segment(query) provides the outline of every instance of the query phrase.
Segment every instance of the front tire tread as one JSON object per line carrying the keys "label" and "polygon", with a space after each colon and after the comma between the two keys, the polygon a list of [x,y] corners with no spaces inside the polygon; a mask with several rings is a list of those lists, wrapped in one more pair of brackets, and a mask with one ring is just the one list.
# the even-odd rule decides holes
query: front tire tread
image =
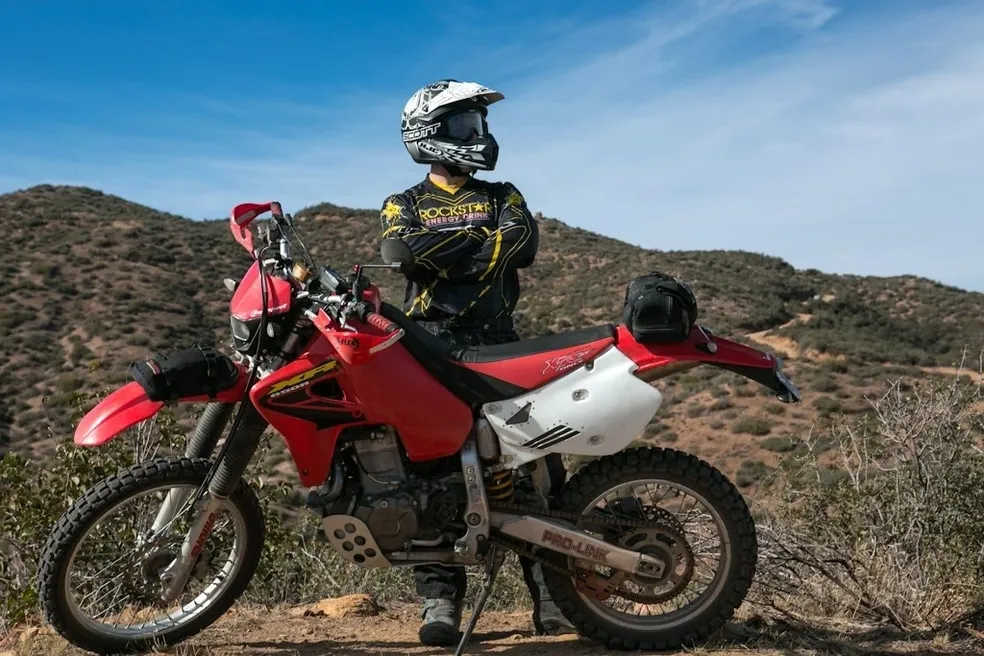
{"label": "front tire tread", "polygon": [[151,638],[124,640],[95,632],[79,623],[69,612],[64,583],[68,561],[78,542],[90,526],[112,507],[148,488],[163,483],[202,483],[211,466],[211,460],[180,457],[162,457],[134,465],[96,484],[77,499],[56,524],[45,543],[40,559],[38,586],[42,610],[47,622],[66,640],[82,649],[101,654],[139,653],[164,645],[169,646],[188,638],[206,628],[228,610],[247,587],[258,565],[264,541],[264,519],[258,500],[252,489],[242,480],[230,499],[242,514],[247,530],[243,560],[232,583],[210,607],[185,625]]}

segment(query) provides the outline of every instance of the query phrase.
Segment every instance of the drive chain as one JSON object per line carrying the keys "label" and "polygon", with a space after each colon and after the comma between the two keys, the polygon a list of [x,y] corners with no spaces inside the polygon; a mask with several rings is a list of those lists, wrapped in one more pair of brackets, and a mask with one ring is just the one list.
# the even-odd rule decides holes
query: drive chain
{"label": "drive chain", "polygon": [[578,525],[584,520],[590,518],[591,522],[615,529],[644,528],[657,528],[674,530],[680,533],[682,538],[683,528],[678,519],[670,512],[660,508],[654,509],[660,512],[661,518],[655,521],[639,520],[627,518],[607,517],[596,515],[587,516],[574,512],[546,509],[538,507],[507,503],[494,503],[489,505],[489,511],[535,516],[552,519],[562,519]]}

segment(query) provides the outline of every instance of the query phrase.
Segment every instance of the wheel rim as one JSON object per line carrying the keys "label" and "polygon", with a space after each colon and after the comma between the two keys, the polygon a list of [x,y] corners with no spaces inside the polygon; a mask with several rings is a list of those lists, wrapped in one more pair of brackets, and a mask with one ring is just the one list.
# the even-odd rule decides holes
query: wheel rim
{"label": "wheel rim", "polygon": [[[703,494],[682,483],[661,479],[639,479],[620,484],[605,491],[586,505],[581,515],[596,514],[600,510],[604,516],[626,516],[610,509],[614,501],[634,497],[661,516],[668,512],[679,521],[680,529],[692,558],[692,567],[687,584],[667,600],[659,603],[642,603],[636,599],[647,591],[656,589],[652,581],[632,581],[630,576],[620,583],[614,595],[603,601],[578,589],[577,594],[591,612],[625,629],[638,631],[667,630],[687,622],[701,613],[719,597],[734,557],[733,548],[722,516]],[[678,557],[684,552],[678,544],[669,549],[659,545],[654,536],[640,540],[635,539],[642,531],[631,529],[622,533],[626,541],[644,547],[636,550],[660,557],[668,553]],[[578,559],[571,559],[571,566],[604,576],[611,576],[612,572]],[[718,554],[712,558],[707,551],[717,547]],[[647,490],[643,499],[638,498],[639,489]],[[714,527],[716,535],[708,536],[709,527]],[[679,586],[682,579],[670,582]],[[627,592],[630,600],[620,595]],[[632,548],[632,544],[622,544],[627,548]]]}
{"label": "wheel rim", "polygon": [[[114,639],[132,640],[153,638],[183,627],[214,605],[235,578],[241,566],[247,538],[246,521],[237,507],[229,500],[223,501],[218,510],[218,516],[192,575],[178,599],[166,606],[160,599],[161,583],[154,579],[179,551],[188,525],[187,519],[179,516],[174,522],[169,535],[144,546],[137,545],[137,536],[146,537],[168,490],[181,490],[188,494],[196,490],[198,485],[163,483],[120,501],[103,512],[86,530],[71,552],[64,579],[64,592],[69,612],[81,624],[92,631]],[[124,522],[124,529],[100,529],[101,523],[116,516],[142,499],[148,502],[142,512],[137,507],[131,517],[139,520],[139,530],[134,521]],[[96,544],[95,553],[86,554],[86,545]],[[138,607],[141,601],[151,603],[149,608]],[[95,569],[97,573],[86,575],[83,569]],[[114,541],[105,537],[117,535]],[[160,495],[152,502],[151,495]]]}

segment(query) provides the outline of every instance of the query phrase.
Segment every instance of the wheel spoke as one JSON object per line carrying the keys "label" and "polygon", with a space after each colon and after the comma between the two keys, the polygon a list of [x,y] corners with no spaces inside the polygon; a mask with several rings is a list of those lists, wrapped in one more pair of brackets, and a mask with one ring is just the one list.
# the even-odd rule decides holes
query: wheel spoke
{"label": "wheel spoke", "polygon": [[[604,601],[581,595],[584,602],[601,616],[624,628],[654,630],[663,625],[678,624],[701,610],[720,587],[732,556],[723,519],[703,495],[688,486],[672,480],[650,479],[622,483],[601,493],[580,512],[585,515],[599,513],[615,519],[643,519],[663,528],[627,529],[603,537],[614,544],[656,557],[668,564],[667,573],[659,580],[646,580],[634,575],[623,575],[614,594]],[[599,568],[582,563],[576,563],[598,572]]]}
{"label": "wheel spoke", "polygon": [[[257,514],[258,507],[249,489],[220,504],[219,514],[189,579],[177,602],[163,603],[161,574],[175,561],[193,517],[192,513],[178,514],[169,535],[137,547],[138,537],[146,534],[170,489],[186,495],[197,490],[207,470],[207,463],[179,458],[168,458],[133,466],[127,473],[114,476],[99,484],[106,490],[105,494],[84,496],[60,521],[62,533],[77,535],[41,557],[49,563],[42,571],[61,572],[59,579],[49,576],[40,583],[45,600],[63,600],[48,607],[64,608],[72,618],[71,631],[87,645],[106,644],[121,646],[139,640],[158,644],[167,633],[194,622],[223,598],[230,604],[229,589],[243,572],[248,540],[248,522],[258,522],[258,514],[244,515],[241,507]],[[254,540],[246,575],[251,576],[262,544]],[[48,617],[60,631],[69,623]],[[66,563],[63,567],[53,566],[60,558]],[[69,635],[63,633],[69,640],[83,646]]]}

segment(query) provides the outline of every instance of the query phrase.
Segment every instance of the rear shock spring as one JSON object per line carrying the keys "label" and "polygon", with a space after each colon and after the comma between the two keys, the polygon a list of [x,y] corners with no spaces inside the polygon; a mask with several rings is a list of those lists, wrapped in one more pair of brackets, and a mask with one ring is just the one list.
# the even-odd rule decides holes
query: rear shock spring
{"label": "rear shock spring", "polygon": [[513,470],[509,469],[504,469],[490,472],[490,477],[486,484],[487,496],[489,501],[500,502],[504,503],[512,501],[514,494],[514,485]]}

